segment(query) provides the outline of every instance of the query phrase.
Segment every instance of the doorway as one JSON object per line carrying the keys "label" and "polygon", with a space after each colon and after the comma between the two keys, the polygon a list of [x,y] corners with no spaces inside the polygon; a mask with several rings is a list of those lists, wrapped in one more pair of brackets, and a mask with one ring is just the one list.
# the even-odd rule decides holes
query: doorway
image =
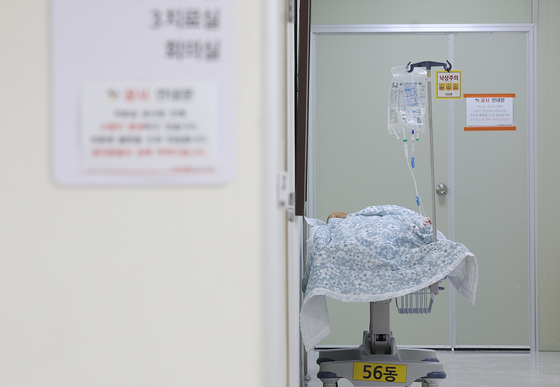
{"label": "doorway", "polygon": [[[513,110],[515,131],[466,131],[466,100],[433,100],[436,184],[443,183],[448,187],[448,195],[436,198],[437,226],[448,238],[465,244],[477,257],[479,265],[479,283],[476,307],[459,297],[447,281],[442,284],[447,290],[437,296],[432,315],[426,316],[400,316],[392,309],[392,329],[399,345],[463,348],[536,348],[536,304],[535,299],[536,235],[535,62],[534,26],[521,25],[377,26],[313,26],[311,37],[309,192],[308,216],[324,219],[334,211],[354,212],[371,205],[396,204],[416,210],[415,193],[401,143],[387,132],[387,103],[391,67],[427,60],[448,61],[463,74],[463,93],[515,93]],[[362,331],[367,328],[369,305],[347,304],[329,300],[332,333],[322,345],[359,345]],[[431,214],[430,193],[429,147],[426,132],[416,148],[416,177],[426,212]]]}

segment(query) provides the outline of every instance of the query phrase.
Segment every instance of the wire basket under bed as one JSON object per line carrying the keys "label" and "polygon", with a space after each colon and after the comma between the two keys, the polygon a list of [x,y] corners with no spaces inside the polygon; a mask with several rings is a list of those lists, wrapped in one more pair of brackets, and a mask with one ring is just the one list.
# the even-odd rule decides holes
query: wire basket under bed
{"label": "wire basket under bed", "polygon": [[434,297],[434,293],[430,290],[430,286],[417,292],[411,293],[404,296],[399,297],[395,298],[396,304],[397,309],[400,314],[427,314],[431,313]]}

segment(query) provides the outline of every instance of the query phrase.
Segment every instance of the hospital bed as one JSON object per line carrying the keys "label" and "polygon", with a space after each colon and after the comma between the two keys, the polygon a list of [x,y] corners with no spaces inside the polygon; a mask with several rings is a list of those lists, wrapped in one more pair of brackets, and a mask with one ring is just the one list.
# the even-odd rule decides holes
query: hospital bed
{"label": "hospital bed", "polygon": [[370,302],[370,320],[369,329],[363,333],[363,342],[359,347],[319,350],[317,378],[321,380],[324,387],[336,387],[339,379],[346,378],[355,386],[409,386],[415,382],[421,382],[423,387],[436,386],[447,376],[435,350],[397,347],[390,328],[390,307],[394,298],[398,312],[404,314],[427,314],[431,312],[434,298],[443,288],[439,288],[440,281],[447,277],[457,290],[474,304],[478,275],[476,258],[464,245],[447,240],[440,232],[435,243],[432,238],[432,227],[423,225],[421,215],[411,210],[396,206],[373,206],[343,218],[329,220],[328,224],[317,220],[307,220],[312,226],[308,243],[309,252],[303,284],[304,296],[300,318],[303,341],[307,350],[313,349],[317,343],[330,333],[325,296],[348,302]]}

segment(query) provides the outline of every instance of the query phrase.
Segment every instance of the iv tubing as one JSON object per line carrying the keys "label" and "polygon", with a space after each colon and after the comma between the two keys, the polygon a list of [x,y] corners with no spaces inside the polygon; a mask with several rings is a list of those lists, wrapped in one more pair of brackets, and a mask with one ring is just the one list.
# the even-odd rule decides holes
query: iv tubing
{"label": "iv tubing", "polygon": [[407,149],[405,146],[405,156],[407,164],[407,165],[412,176],[415,188],[415,189],[417,204],[419,208],[421,215],[425,217],[425,213],[424,209],[423,204],[420,198],[417,187],[417,184],[413,170],[412,170],[410,162],[409,162]]}

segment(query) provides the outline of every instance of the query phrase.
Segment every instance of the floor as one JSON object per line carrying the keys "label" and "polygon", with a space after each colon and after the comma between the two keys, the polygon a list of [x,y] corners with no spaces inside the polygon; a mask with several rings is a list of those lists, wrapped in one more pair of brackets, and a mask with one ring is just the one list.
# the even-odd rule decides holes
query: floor
{"label": "floor", "polygon": [[[443,387],[552,387],[560,387],[560,352],[542,352],[534,354],[527,352],[513,352],[483,351],[479,352],[467,351],[438,351],[438,357],[443,364],[447,378],[439,384]],[[322,387],[322,383],[315,378],[318,367],[309,362],[311,380],[308,387]],[[342,379],[339,382],[339,387],[350,387],[354,386],[347,380]],[[413,383],[411,387],[420,387],[421,383]],[[310,353],[311,357],[316,354]]]}

